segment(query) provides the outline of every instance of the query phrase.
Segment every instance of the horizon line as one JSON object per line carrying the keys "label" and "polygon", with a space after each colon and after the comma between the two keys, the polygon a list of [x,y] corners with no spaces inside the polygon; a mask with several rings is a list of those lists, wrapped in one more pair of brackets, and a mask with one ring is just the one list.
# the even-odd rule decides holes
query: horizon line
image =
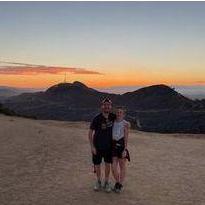
{"label": "horizon line", "polygon": [[[105,89],[120,88],[124,88],[141,87],[146,87],[158,85],[165,85],[170,87],[173,88],[174,86],[179,87],[197,87],[195,86],[201,87],[205,87],[205,84],[176,84],[160,83],[153,83],[149,84],[146,84],[142,85],[138,84],[132,85],[122,85],[106,86],[89,86],[87,87],[98,89]],[[33,87],[17,86],[13,86],[6,84],[0,84],[0,87],[16,88],[23,89],[46,89],[52,86],[64,83],[68,83],[72,84],[77,81],[73,81],[74,82],[60,82],[56,84],[49,85],[45,87]],[[80,81],[78,81],[85,85],[87,86],[87,84]]]}

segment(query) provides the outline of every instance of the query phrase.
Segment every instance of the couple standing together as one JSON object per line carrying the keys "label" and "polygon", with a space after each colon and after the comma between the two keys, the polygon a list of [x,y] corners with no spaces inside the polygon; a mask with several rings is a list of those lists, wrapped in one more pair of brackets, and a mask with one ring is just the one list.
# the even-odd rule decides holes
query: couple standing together
{"label": "couple standing together", "polygon": [[[112,190],[118,193],[122,191],[123,187],[124,178],[125,178],[126,159],[130,160],[129,159],[129,155],[127,147],[129,124],[124,118],[125,114],[125,110],[122,108],[117,108],[115,114],[111,112],[112,108],[112,103],[109,98],[105,98],[101,103],[101,113],[96,116],[92,121],[90,125],[89,136],[89,140],[91,148],[92,155],[92,159],[97,179],[94,189],[96,191],[103,189],[107,192],[109,192]],[[102,183],[101,168],[101,164],[103,158],[105,165],[105,170],[104,183]],[[109,180],[110,170],[112,169],[113,176],[115,180],[115,184],[112,188]]]}

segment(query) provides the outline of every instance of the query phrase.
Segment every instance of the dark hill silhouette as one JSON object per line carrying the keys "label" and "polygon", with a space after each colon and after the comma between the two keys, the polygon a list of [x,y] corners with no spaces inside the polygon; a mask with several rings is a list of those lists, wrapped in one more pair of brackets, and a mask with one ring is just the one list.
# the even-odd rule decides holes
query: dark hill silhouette
{"label": "dark hill silhouette", "polygon": [[63,105],[72,108],[91,108],[98,109],[101,99],[107,96],[111,98],[114,105],[121,105],[125,106],[129,110],[147,110],[176,109],[185,109],[189,108],[193,106],[194,102],[178,93],[169,87],[165,85],[155,85],[139,89],[133,92],[129,92],[121,95],[104,93],[88,87],[82,83],[77,81],[73,83],[61,83],[53,86],[49,88],[44,92],[28,93],[24,93],[18,96],[11,97],[6,101],[6,105],[15,109],[22,110],[35,109],[44,105],[50,105],[52,104],[56,106],[60,105],[63,106]]}
{"label": "dark hill silhouette", "polygon": [[[105,96],[111,98],[114,106],[123,105],[127,110],[127,118],[133,122],[139,129],[150,131],[164,131],[169,132],[181,131],[180,125],[176,125],[173,128],[169,126],[183,117],[183,122],[189,119],[189,122],[182,126],[183,130],[190,133],[190,129],[184,129],[189,127],[192,121],[191,127],[192,127],[199,132],[202,128],[195,129],[197,125],[196,123],[200,124],[200,125],[204,123],[203,113],[201,118],[203,122],[195,122],[198,115],[193,115],[192,111],[198,107],[204,108],[200,102],[196,102],[185,97],[171,88],[165,85],[155,85],[146,87],[132,92],[128,92],[122,95],[116,94],[111,94],[97,91],[97,90],[90,88],[80,82],[77,81],[73,83],[60,83],[49,88],[44,92],[28,93],[24,93],[20,95],[11,97],[5,101],[4,105],[10,109],[14,110],[17,114],[25,116],[31,116],[40,119],[71,120],[83,120],[87,121],[92,119],[99,111],[100,102]],[[165,111],[172,114],[165,114]],[[151,122],[153,126],[149,126]],[[140,125],[139,127],[139,121],[140,119]]]}
{"label": "dark hill silhouette", "polygon": [[165,85],[161,84],[162,85],[155,85],[147,87],[142,88],[133,92],[129,92],[122,95],[122,101],[127,101],[127,107],[136,109],[145,110],[153,109],[157,110],[162,109],[181,109],[179,108],[187,109],[192,107],[194,103],[192,100],[185,97],[171,88]]}
{"label": "dark hill silhouette", "polygon": [[14,96],[10,98],[5,101],[5,105],[13,110],[19,114],[27,115],[36,117],[40,119],[46,119],[69,120],[89,120],[97,112],[99,105],[101,99],[106,96],[114,96],[111,94],[103,93],[88,87],[80,82],[75,82],[73,83],[61,83],[53,86],[49,88],[44,92],[28,93],[24,93],[18,96]]}
{"label": "dark hill silhouette", "polygon": [[53,86],[47,89],[45,93],[43,93],[43,97],[51,101],[56,101],[64,102],[66,105],[76,107],[90,107],[98,105],[99,103],[100,98],[104,97],[104,96],[108,95],[107,93],[103,93],[99,92],[98,91],[88,87],[82,83],[77,81],[73,82],[75,83],[61,83]]}

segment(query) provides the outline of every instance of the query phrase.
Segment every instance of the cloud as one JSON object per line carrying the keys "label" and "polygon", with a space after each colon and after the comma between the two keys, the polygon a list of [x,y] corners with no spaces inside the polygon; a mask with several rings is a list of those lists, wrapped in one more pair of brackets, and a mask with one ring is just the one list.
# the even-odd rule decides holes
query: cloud
{"label": "cloud", "polygon": [[102,73],[88,69],[83,68],[58,66],[52,66],[40,65],[23,63],[13,62],[4,61],[0,61],[0,70],[0,75],[28,75],[47,74],[57,74],[66,73],[68,72],[74,74],[85,74],[90,75],[92,74],[97,75],[102,75]]}
{"label": "cloud", "polygon": [[197,81],[194,83],[205,84],[205,81]]}

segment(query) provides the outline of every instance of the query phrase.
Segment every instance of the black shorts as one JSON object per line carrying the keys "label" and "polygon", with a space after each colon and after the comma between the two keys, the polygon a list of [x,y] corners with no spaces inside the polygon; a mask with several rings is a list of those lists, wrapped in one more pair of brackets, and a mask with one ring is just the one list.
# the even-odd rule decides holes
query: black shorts
{"label": "black shorts", "polygon": [[122,154],[125,149],[125,145],[124,138],[121,138],[121,139],[117,141],[115,140],[113,140],[112,156],[113,157],[122,158]]}
{"label": "black shorts", "polygon": [[112,151],[110,150],[97,150],[97,151],[96,155],[93,154],[92,158],[94,166],[95,165],[100,165],[102,161],[102,157],[103,158],[105,163],[112,163]]}

